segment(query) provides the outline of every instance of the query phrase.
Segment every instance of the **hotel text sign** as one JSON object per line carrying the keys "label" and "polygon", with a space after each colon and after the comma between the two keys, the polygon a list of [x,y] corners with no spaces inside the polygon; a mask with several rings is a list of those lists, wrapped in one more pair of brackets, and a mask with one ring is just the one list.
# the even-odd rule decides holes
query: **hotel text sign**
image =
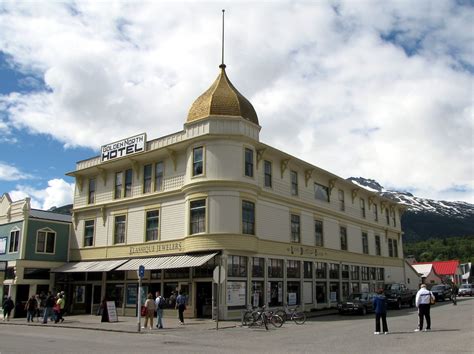
{"label": "hotel text sign", "polygon": [[103,162],[131,155],[136,153],[145,151],[146,141],[146,134],[145,133],[131,137],[112,143],[105,145],[101,146],[101,162]]}

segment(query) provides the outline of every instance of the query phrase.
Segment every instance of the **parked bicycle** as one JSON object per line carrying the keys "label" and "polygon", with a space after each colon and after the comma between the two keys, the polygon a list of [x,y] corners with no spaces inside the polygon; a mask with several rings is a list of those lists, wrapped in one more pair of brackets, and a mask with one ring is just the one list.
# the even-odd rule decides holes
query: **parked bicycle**
{"label": "parked bicycle", "polygon": [[268,329],[268,323],[270,323],[274,326],[278,328],[282,326],[284,322],[283,319],[272,311],[265,310],[266,306],[263,306],[260,310],[259,308],[253,309],[250,308],[246,311],[245,311],[242,317],[242,325],[250,327],[255,326],[259,327],[264,326],[267,331]]}
{"label": "parked bicycle", "polygon": [[282,309],[277,310],[275,313],[279,316],[285,321],[289,320],[294,322],[299,325],[304,324],[306,321],[306,316],[304,312],[302,311],[297,311],[298,307],[293,308],[289,308],[288,305],[284,305],[286,306]]}

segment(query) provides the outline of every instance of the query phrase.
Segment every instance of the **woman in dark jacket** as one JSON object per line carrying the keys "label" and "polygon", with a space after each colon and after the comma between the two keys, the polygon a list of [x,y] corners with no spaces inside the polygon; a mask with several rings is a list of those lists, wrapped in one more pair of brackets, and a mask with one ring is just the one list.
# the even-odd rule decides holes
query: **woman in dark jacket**
{"label": "woman in dark jacket", "polygon": [[5,300],[2,305],[3,311],[3,315],[4,315],[3,319],[9,321],[10,317],[10,314],[14,307],[14,303],[9,295]]}
{"label": "woman in dark jacket", "polygon": [[385,297],[383,294],[383,289],[379,289],[377,292],[378,294],[374,299],[374,308],[376,317],[375,318],[376,323],[375,324],[376,326],[374,334],[381,334],[380,329],[380,319],[382,319],[383,332],[384,334],[388,334],[388,328],[386,319],[387,307],[387,302]]}

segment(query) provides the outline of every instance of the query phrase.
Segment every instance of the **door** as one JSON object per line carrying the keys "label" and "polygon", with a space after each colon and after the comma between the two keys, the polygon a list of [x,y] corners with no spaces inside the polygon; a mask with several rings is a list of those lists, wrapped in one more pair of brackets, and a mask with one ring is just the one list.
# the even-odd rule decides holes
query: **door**
{"label": "door", "polygon": [[212,318],[212,282],[197,282],[196,285],[196,318]]}
{"label": "door", "polygon": [[17,318],[26,318],[26,312],[25,307],[27,300],[28,302],[29,295],[29,291],[30,285],[17,285],[16,293],[15,308],[14,317]]}

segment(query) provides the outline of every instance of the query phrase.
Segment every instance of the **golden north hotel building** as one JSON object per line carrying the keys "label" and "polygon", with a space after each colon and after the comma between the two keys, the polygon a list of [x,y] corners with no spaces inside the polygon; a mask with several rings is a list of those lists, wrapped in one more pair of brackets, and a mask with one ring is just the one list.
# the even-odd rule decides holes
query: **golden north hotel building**
{"label": "golden north hotel building", "polygon": [[[69,262],[55,270],[55,287],[69,289],[74,313],[94,313],[103,296],[115,300],[119,315],[134,316],[136,312],[138,266],[144,265],[146,270],[143,282],[145,293],[161,290],[171,307],[177,290],[181,290],[188,296],[187,317],[211,317],[219,296],[220,318],[240,318],[241,310],[250,305],[276,307],[296,304],[307,310],[330,307],[354,291],[373,290],[385,283],[405,280],[400,223],[401,206],[331,173],[261,142],[259,136],[261,125],[252,104],[231,84],[222,63],[217,79],[191,106],[182,131],[151,140],[144,133],[102,146],[100,155],[77,163],[76,170],[70,173],[76,180]],[[217,265],[223,265],[225,279],[219,295],[213,280],[213,272]]]}

